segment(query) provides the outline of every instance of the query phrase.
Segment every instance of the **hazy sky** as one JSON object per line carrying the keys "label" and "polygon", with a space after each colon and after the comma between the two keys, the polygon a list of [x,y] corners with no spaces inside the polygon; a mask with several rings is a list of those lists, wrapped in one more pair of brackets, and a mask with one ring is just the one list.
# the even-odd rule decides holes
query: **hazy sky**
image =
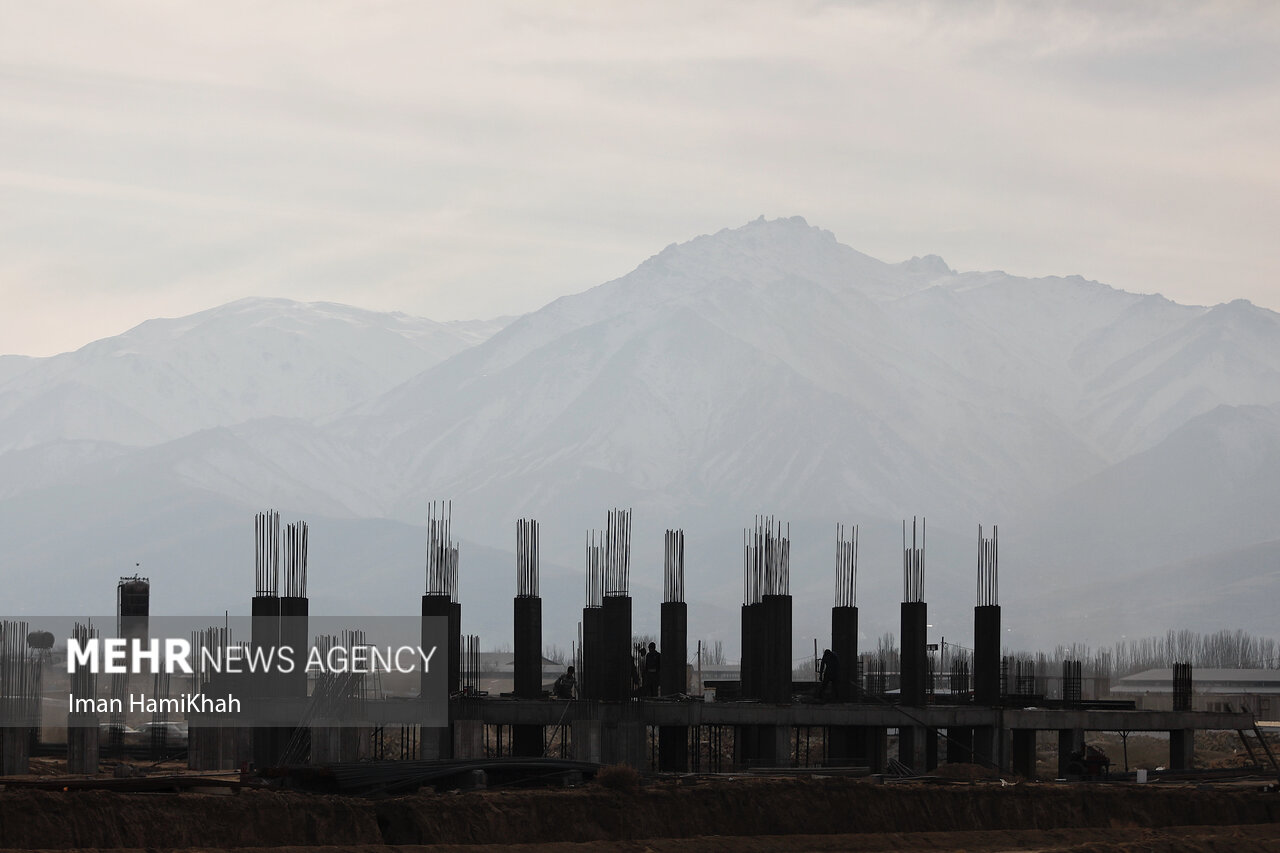
{"label": "hazy sky", "polygon": [[800,214],[861,251],[889,261],[936,252],[957,269],[1002,269],[1025,275],[1076,273],[1127,289],[1205,305],[1240,297],[1280,309],[1280,5],[1273,2],[874,3],[694,2],[653,3],[193,2],[0,2],[0,352],[46,355],[121,331],[149,317],[180,315],[252,294],[332,301],[448,319],[519,313],[625,273],[665,245],[755,219]]}

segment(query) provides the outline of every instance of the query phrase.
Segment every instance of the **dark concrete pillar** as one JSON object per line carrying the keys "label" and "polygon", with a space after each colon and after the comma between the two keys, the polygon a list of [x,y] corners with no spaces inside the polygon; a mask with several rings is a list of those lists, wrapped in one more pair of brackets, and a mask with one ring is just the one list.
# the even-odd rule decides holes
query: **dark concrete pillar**
{"label": "dark concrete pillar", "polygon": [[660,617],[661,621],[660,636],[661,667],[659,681],[659,692],[663,695],[671,695],[688,692],[687,675],[688,650],[687,645],[687,605],[683,602],[663,602],[661,606]]}
{"label": "dark concrete pillar", "polygon": [[[280,613],[279,598],[275,596],[255,596],[251,603],[251,648],[255,650],[275,650],[280,644]],[[276,766],[282,757],[288,730],[278,727],[256,726],[252,734],[254,764],[260,768]],[[253,695],[265,705],[269,705],[285,695],[283,682],[277,669],[273,667],[265,671],[252,674]]]}
{"label": "dark concrete pillar", "polygon": [[973,670],[974,704],[992,706],[1000,703],[1001,625],[1001,614],[999,605],[975,606]]}
{"label": "dark concrete pillar", "polygon": [[[542,663],[541,598],[534,596],[516,596],[514,602],[514,694],[517,698],[536,699],[542,696]],[[534,724],[512,726],[512,752],[514,756],[529,757],[541,757],[545,748],[543,726]]]}
{"label": "dark concrete pillar", "polygon": [[741,610],[741,622],[742,630],[740,675],[741,695],[743,699],[761,699],[761,690],[759,671],[762,663],[761,658],[767,645],[761,641],[764,633],[763,605],[759,603],[744,605]]}
{"label": "dark concrete pillar", "polygon": [[778,703],[789,703],[791,699],[792,675],[792,598],[788,595],[764,595],[762,601],[765,623],[764,638],[764,661],[767,668],[760,698],[764,701]]}
{"label": "dark concrete pillar", "polygon": [[1084,731],[1080,729],[1065,729],[1058,732],[1058,776],[1062,778],[1083,775],[1084,766],[1072,767],[1073,756],[1081,756],[1084,748]]}
{"label": "dark concrete pillar", "polygon": [[832,607],[831,618],[831,649],[837,657],[839,668],[838,676],[835,685],[835,698],[841,702],[851,702],[859,699],[857,688],[858,642],[858,608],[850,606]]}
{"label": "dark concrete pillar", "polygon": [[[912,769],[915,773],[920,774],[927,772],[930,768],[929,751],[929,735],[933,730],[918,726],[901,726],[899,730],[899,739],[898,760]],[[935,762],[936,767],[936,733],[933,739]]]}
{"label": "dark concrete pillar", "polygon": [[974,763],[974,743],[975,733],[973,727],[952,727],[947,729],[946,756],[947,763],[954,764],[963,764]]}
{"label": "dark concrete pillar", "polygon": [[306,597],[282,596],[278,599],[279,605],[279,641],[281,647],[290,650],[296,665],[292,672],[280,674],[280,689],[283,696],[291,698],[305,698],[308,694],[308,684],[305,664],[310,646],[309,623],[309,603]]}
{"label": "dark concrete pillar", "polygon": [[1188,770],[1193,768],[1194,752],[1194,729],[1184,729],[1169,731],[1169,745],[1170,751],[1169,766],[1171,770]]}
{"label": "dark concrete pillar", "polygon": [[872,772],[883,772],[887,762],[887,730],[878,727],[864,726],[831,726],[827,732],[827,766],[863,766],[871,768]]}
{"label": "dark concrete pillar", "polygon": [[630,596],[617,595],[603,597],[603,650],[602,667],[603,689],[600,698],[607,700],[623,700],[632,697],[633,671],[633,659],[631,643],[632,633],[632,601]]}
{"label": "dark concrete pillar", "polygon": [[1001,730],[995,727],[984,726],[973,728],[973,763],[987,767],[1005,769],[1007,765],[1002,763],[1002,741]]}
{"label": "dark concrete pillar", "polygon": [[772,767],[785,766],[790,763],[790,726],[760,725],[735,726],[735,740],[734,763],[741,767]]}
{"label": "dark concrete pillar", "polygon": [[929,672],[929,662],[927,652],[927,604],[923,602],[902,602],[901,607],[901,661],[900,702],[906,706],[921,707],[926,703],[926,688]]}
{"label": "dark concrete pillar", "polygon": [[543,692],[541,598],[534,595],[514,598],[514,695],[519,698],[530,699],[540,698]]}
{"label": "dark concrete pillar", "polygon": [[1011,771],[1027,779],[1034,779],[1036,775],[1036,731],[1029,729],[1013,729],[1012,734],[1012,742]]}
{"label": "dark concrete pillar", "polygon": [[658,729],[659,769],[665,772],[687,772],[689,768],[689,758],[688,727],[680,726],[663,726]]}
{"label": "dark concrete pillar", "polygon": [[[661,604],[660,619],[661,665],[659,681],[659,693],[668,696],[687,693],[687,605],[683,602],[665,602]],[[673,772],[687,772],[689,764],[688,726],[664,726],[659,728],[659,770]]]}
{"label": "dark concrete pillar", "polygon": [[74,713],[68,715],[67,726],[67,769],[69,773],[76,774],[96,775],[99,768],[99,721],[97,713]]}
{"label": "dark concrete pillar", "polygon": [[583,609],[581,657],[582,661],[582,672],[578,673],[579,684],[577,693],[581,699],[595,700],[602,698],[604,677],[603,673],[604,645],[604,612],[602,607],[587,607]]}
{"label": "dark concrete pillar", "polygon": [[[460,603],[450,601],[448,607],[448,620],[449,635],[448,639],[449,667],[449,692],[451,696],[460,692],[461,688],[461,607]],[[450,750],[453,742],[449,740]]]}
{"label": "dark concrete pillar", "polygon": [[[438,637],[438,631],[429,631],[427,619],[431,619],[433,624],[438,625],[442,620],[447,627],[446,648],[436,650],[438,655],[445,652],[448,656],[445,663],[436,665],[447,669],[448,689],[450,697],[460,690],[460,608],[452,602],[449,594],[423,594],[422,599],[422,646],[426,648],[439,643],[432,637]],[[453,739],[450,729],[446,728],[422,727],[420,735],[420,750],[423,758],[450,758],[452,753]],[[421,695],[426,696],[428,692],[426,684],[427,672],[421,674]]]}
{"label": "dark concrete pillar", "polygon": [[[456,690],[452,676],[460,662],[458,653],[453,649],[453,638],[450,597],[446,594],[424,594],[421,600],[421,613],[423,621],[421,640],[424,649],[438,643],[431,638],[438,637],[438,633],[427,631],[427,619],[433,619],[438,625],[441,620],[449,626],[448,648],[438,648],[436,655],[432,662],[433,669],[444,668],[447,663],[449,675],[449,693],[453,694]],[[421,687],[425,689],[426,679],[426,672],[421,674]],[[442,661],[438,658],[445,653],[449,655],[449,661]]]}

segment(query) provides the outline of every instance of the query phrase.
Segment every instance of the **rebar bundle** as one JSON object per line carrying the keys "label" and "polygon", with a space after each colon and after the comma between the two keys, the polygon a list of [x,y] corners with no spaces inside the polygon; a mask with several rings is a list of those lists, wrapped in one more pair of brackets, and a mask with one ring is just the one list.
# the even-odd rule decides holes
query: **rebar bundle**
{"label": "rebar bundle", "polygon": [[587,536],[586,549],[585,582],[585,608],[598,608],[602,606],[606,557],[606,549],[605,545],[597,543],[597,538],[603,538],[603,534],[599,531],[590,531]]}
{"label": "rebar bundle", "polygon": [[464,695],[474,696],[479,694],[480,688],[481,661],[480,654],[480,640],[478,635],[465,635],[462,639],[460,650],[461,654],[460,666],[461,678],[461,690]]}
{"label": "rebar bundle", "polygon": [[24,621],[0,621],[0,725],[38,725],[40,674],[40,662],[30,655],[27,638],[30,626]]}
{"label": "rebar bundle", "polygon": [[519,519],[517,523],[517,597],[539,597],[539,523],[534,519]]}
{"label": "rebar bundle", "polygon": [[905,520],[903,522],[903,554],[904,588],[903,599],[904,603],[919,603],[923,601],[923,591],[925,564],[925,519],[919,519],[919,539],[917,548],[917,519],[913,516],[911,546],[907,547]]}
{"label": "rebar bundle", "polygon": [[790,553],[789,524],[776,520],[772,517],[757,516],[754,527],[744,530],[744,604],[760,604],[764,595],[789,595],[789,557]]}
{"label": "rebar bundle", "polygon": [[857,606],[856,591],[859,533],[857,524],[848,529],[838,523],[837,532],[835,567],[835,583],[834,606],[841,607],[853,607]]}
{"label": "rebar bundle", "polygon": [[684,530],[669,530],[665,534],[664,563],[664,602],[684,602]]}
{"label": "rebar bundle", "polygon": [[280,539],[280,520],[279,513],[273,509],[257,513],[255,520],[255,595],[259,597],[277,597],[279,585]]}
{"label": "rebar bundle", "polygon": [[614,509],[609,512],[604,541],[605,550],[604,596],[629,596],[629,581],[631,538],[631,510]]}
{"label": "rebar bundle", "polygon": [[[97,688],[97,675],[91,667],[82,667],[77,667],[69,676],[69,692],[76,699],[95,699]],[[94,628],[91,623],[82,623],[76,622],[73,627],[72,636],[79,644],[81,648],[85,648],[91,641],[96,639],[99,635],[98,629]]]}
{"label": "rebar bundle", "polygon": [[428,507],[426,587],[425,592],[429,595],[447,595],[453,603],[457,601],[458,546],[452,541],[451,518],[451,501],[433,502]]}
{"label": "rebar bundle", "polygon": [[285,530],[284,545],[285,567],[283,596],[306,598],[308,546],[308,524],[304,521],[298,521],[288,525]]}
{"label": "rebar bundle", "polygon": [[203,691],[210,678],[215,672],[214,663],[224,661],[226,657],[226,650],[231,644],[231,632],[229,627],[210,626],[202,630],[193,630],[191,636],[192,663],[191,682],[191,693],[195,694]]}
{"label": "rebar bundle", "polygon": [[1081,661],[1068,659],[1062,661],[1062,701],[1066,707],[1077,707],[1081,703],[1083,682]]}
{"label": "rebar bundle", "polygon": [[1192,707],[1193,685],[1192,664],[1184,662],[1176,662],[1172,664],[1173,687],[1173,711],[1190,711]]}
{"label": "rebar bundle", "polygon": [[978,546],[977,555],[978,565],[976,602],[978,606],[987,606],[998,605],[998,525],[992,527],[992,538],[984,538],[982,525],[978,525]]}
{"label": "rebar bundle", "polygon": [[867,662],[864,671],[864,688],[866,693],[875,696],[883,696],[887,691],[886,664],[883,658],[877,657]]}
{"label": "rebar bundle", "polygon": [[[343,720],[361,719],[363,704],[368,697],[368,678],[362,667],[331,668],[326,667],[315,674],[312,701],[322,716]],[[328,662],[334,649],[342,650],[349,661],[356,650],[367,647],[366,633],[361,629],[345,629],[338,635],[322,634],[315,637],[314,646],[321,659]]]}
{"label": "rebar bundle", "polygon": [[957,657],[951,661],[949,686],[951,695],[963,695],[969,693],[970,677],[970,663],[967,658]]}

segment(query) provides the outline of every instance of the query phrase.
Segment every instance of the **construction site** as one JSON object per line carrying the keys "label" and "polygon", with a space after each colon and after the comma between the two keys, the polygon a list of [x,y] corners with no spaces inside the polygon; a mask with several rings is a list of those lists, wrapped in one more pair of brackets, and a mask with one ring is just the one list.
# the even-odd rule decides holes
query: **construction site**
{"label": "construction site", "polygon": [[[1242,703],[1197,708],[1192,664],[1177,662],[1169,673],[1168,707],[1153,709],[1110,694],[1110,679],[1078,659],[1046,663],[1002,651],[998,531],[977,529],[972,644],[943,650],[928,642],[925,524],[903,521],[899,649],[891,656],[859,649],[858,528],[836,527],[829,641],[818,673],[801,680],[793,670],[793,625],[825,621],[828,614],[792,613],[789,526],[762,516],[742,533],[741,660],[735,679],[702,672],[688,639],[683,530],[665,532],[660,635],[647,650],[633,635],[630,510],[609,510],[605,527],[586,536],[581,617],[568,680],[544,661],[538,522],[520,519],[516,532],[511,690],[482,689],[479,638],[462,634],[458,549],[449,504],[433,504],[429,513],[418,650],[427,664],[410,673],[351,669],[228,673],[206,663],[264,650],[304,649],[324,660],[360,659],[371,642],[360,624],[332,634],[312,634],[307,591],[308,528],[304,521],[282,527],[274,510],[256,516],[249,640],[235,639],[229,622],[190,630],[192,672],[100,673],[67,665],[67,649],[102,639],[87,619],[56,633],[18,620],[0,623],[1,848],[502,844],[548,845],[646,839],[686,840],[731,835],[718,849],[775,849],[760,837],[786,836],[793,849],[930,849],[930,833],[961,834],[972,849],[1086,849],[1047,845],[1043,833],[1060,828],[1062,845],[1101,839],[1115,845],[1088,849],[1270,849],[1280,812],[1280,767],[1264,721]],[[151,642],[150,580],[136,575],[117,582],[115,639]],[[243,696],[256,711],[248,717],[196,705],[182,714],[155,702],[144,712],[128,701],[142,689],[153,698]],[[1156,767],[1129,769],[1129,740],[1161,759]],[[1211,767],[1196,749],[1233,757]]]}

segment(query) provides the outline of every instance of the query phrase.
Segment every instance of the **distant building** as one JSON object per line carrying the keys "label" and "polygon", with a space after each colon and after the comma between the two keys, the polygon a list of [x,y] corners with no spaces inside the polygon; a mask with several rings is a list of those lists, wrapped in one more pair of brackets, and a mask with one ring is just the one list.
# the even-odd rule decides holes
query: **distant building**
{"label": "distant building", "polygon": [[[1192,709],[1201,711],[1230,712],[1243,711],[1252,713],[1256,719],[1269,720],[1280,716],[1280,669],[1216,669],[1204,668],[1192,670],[1193,690]],[[1139,709],[1172,710],[1172,668],[1150,669],[1114,681],[1111,691],[1112,698],[1133,699]]]}

